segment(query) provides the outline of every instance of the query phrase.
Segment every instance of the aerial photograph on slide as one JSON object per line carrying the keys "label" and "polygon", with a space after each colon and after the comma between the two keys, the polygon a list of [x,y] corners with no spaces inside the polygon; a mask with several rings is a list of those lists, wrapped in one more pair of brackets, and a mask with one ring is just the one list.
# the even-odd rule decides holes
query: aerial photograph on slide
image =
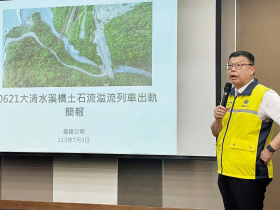
{"label": "aerial photograph on slide", "polygon": [[137,3],[113,4],[57,7],[3,10],[3,63],[2,88],[43,87],[78,87],[101,86],[152,86],[152,2]]}

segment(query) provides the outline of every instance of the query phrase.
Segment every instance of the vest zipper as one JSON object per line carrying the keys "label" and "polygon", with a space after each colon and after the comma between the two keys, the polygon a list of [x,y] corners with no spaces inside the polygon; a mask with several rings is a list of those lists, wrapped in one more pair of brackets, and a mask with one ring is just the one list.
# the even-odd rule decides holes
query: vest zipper
{"label": "vest zipper", "polygon": [[223,171],[222,161],[223,157],[223,151],[224,141],[228,130],[229,124],[232,114],[232,113],[234,106],[237,96],[235,96],[234,99],[232,107],[230,114],[229,119],[227,123],[227,127],[225,132],[222,144],[221,157],[221,175]]}

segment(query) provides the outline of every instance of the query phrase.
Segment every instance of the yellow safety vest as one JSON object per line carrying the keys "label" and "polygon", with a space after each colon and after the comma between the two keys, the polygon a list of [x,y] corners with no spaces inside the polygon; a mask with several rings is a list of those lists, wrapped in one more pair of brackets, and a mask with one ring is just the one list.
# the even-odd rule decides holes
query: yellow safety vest
{"label": "yellow safety vest", "polygon": [[219,134],[219,136],[216,144],[217,148],[217,153],[218,173],[224,175],[238,178],[249,179],[273,178],[273,168],[272,161],[269,162],[267,166],[259,158],[261,151],[271,142],[273,134],[273,129],[274,125],[273,121],[267,122],[259,120],[258,113],[259,107],[264,94],[269,88],[259,84],[256,79],[251,83],[250,83],[243,93],[235,97],[235,88],[233,88],[228,98],[227,107],[230,108],[223,119],[223,127]]}

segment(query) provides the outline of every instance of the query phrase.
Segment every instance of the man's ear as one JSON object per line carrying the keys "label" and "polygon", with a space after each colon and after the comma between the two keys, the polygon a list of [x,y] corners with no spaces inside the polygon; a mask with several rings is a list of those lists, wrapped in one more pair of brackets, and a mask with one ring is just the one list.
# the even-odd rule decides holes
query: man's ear
{"label": "man's ear", "polygon": [[252,66],[251,69],[251,74],[254,75],[255,73],[255,66]]}

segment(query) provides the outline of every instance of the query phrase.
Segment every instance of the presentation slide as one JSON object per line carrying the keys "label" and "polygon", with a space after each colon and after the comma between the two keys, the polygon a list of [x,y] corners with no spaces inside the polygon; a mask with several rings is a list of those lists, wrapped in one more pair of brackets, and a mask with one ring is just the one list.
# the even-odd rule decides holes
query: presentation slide
{"label": "presentation slide", "polygon": [[17,1],[0,1],[0,128],[0,152],[63,153],[122,154],[164,155],[177,155],[177,17],[177,0],[94,0],[65,0],[57,1],[19,0]]}

